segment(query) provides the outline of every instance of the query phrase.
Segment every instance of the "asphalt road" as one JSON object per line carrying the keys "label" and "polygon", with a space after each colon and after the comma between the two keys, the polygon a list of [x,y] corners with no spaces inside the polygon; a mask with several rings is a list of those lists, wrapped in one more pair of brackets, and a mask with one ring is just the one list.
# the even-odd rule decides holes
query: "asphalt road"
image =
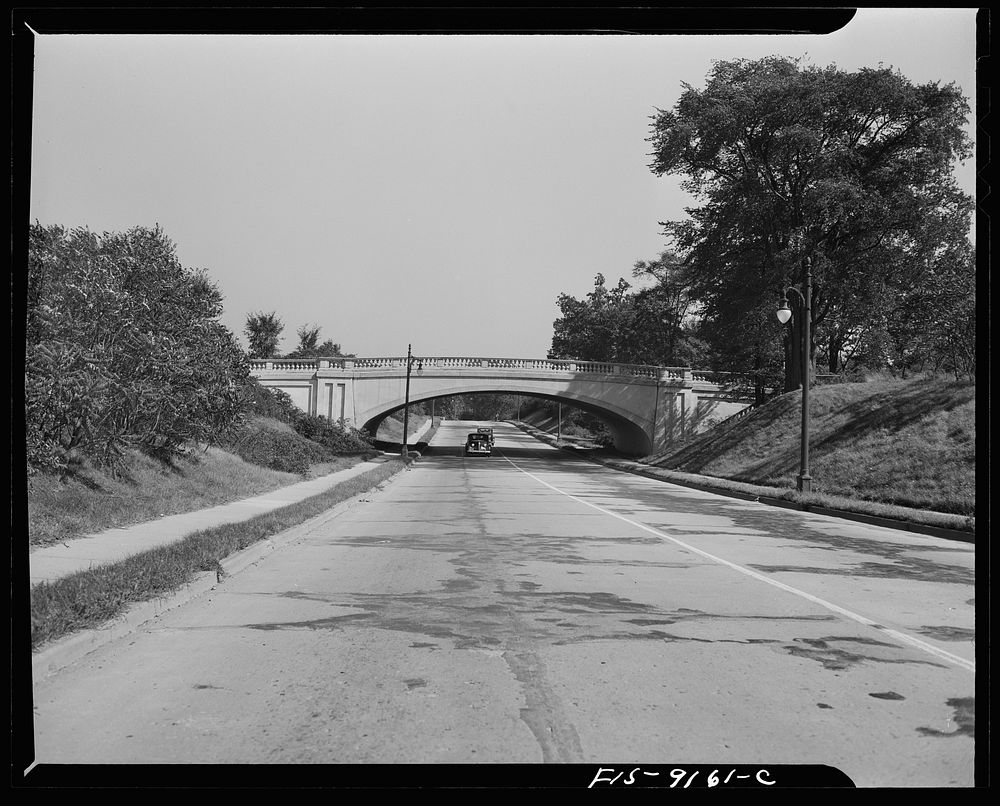
{"label": "asphalt road", "polygon": [[675,764],[823,764],[842,770],[859,786],[972,786],[974,765],[974,547],[966,544],[721,497],[603,468],[541,444],[510,426],[497,425],[493,457],[463,457],[464,435],[478,424],[447,422],[439,429],[427,455],[366,500],[299,530],[280,550],[34,686],[36,760],[42,764],[436,764],[557,762],[632,766]]}

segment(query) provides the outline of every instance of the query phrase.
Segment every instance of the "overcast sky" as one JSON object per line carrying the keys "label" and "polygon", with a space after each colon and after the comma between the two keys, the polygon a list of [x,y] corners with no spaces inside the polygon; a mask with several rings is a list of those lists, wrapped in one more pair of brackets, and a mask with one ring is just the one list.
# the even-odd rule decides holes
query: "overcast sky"
{"label": "overcast sky", "polygon": [[[667,247],[659,222],[683,217],[687,199],[676,177],[657,178],[648,170],[650,115],[675,106],[684,82],[701,87],[714,60],[782,55],[849,70],[865,66],[892,66],[913,82],[957,83],[975,109],[975,8],[861,10],[846,29],[824,36],[382,36],[41,35],[35,41],[30,220],[102,232],[159,224],[175,244],[183,265],[206,269],[225,297],[224,323],[240,337],[248,312],[275,310],[286,326],[281,350],[295,349],[297,327],[311,323],[349,352],[365,356],[405,355],[408,343],[421,356],[544,357],[550,346],[558,294],[586,295],[600,271],[612,284]],[[975,192],[974,161],[958,171],[966,192]]]}

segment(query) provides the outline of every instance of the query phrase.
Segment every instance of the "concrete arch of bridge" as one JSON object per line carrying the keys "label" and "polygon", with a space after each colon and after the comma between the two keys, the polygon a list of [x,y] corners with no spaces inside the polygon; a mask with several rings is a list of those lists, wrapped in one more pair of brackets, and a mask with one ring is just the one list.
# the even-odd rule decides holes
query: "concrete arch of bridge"
{"label": "concrete arch of bridge", "polygon": [[[608,427],[616,448],[623,453],[635,455],[646,455],[652,452],[652,441],[647,430],[652,423],[636,422],[631,413],[605,401],[596,401],[568,390],[559,394],[531,389],[500,388],[485,384],[461,387],[443,394],[439,390],[431,394],[410,393],[410,405],[461,395],[483,394],[521,395],[565,403],[595,415]],[[369,412],[363,427],[371,434],[375,434],[379,426],[388,416],[403,409],[405,405],[405,398],[385,402],[376,413]]]}
{"label": "concrete arch of bridge", "polygon": [[727,393],[723,384],[683,368],[657,368],[587,362],[446,357],[417,360],[410,376],[405,358],[286,361],[257,361],[251,371],[261,384],[283,390],[304,412],[372,430],[390,413],[403,407],[409,382],[408,399],[414,403],[458,395],[484,393],[523,395],[564,402],[594,413],[607,424],[618,450],[631,455],[647,455],[694,434],[744,409],[749,403]]}

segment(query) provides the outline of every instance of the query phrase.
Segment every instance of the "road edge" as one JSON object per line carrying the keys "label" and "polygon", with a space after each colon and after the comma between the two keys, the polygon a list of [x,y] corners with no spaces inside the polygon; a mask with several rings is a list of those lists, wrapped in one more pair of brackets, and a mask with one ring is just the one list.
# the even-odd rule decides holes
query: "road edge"
{"label": "road edge", "polygon": [[508,421],[530,436],[559,450],[567,451],[584,459],[610,469],[731,498],[756,502],[771,506],[830,516],[842,519],[961,542],[976,544],[976,533],[884,517],[852,512],[818,505],[791,501],[779,498],[725,489],[712,485],[710,481],[700,482],[667,478],[657,474],[656,469],[623,458],[612,463],[582,453],[574,447],[554,445],[533,431],[539,431],[523,423]]}
{"label": "road edge", "polygon": [[265,538],[224,558],[220,563],[221,571],[209,571],[198,573],[195,578],[169,594],[129,605],[123,613],[103,625],[74,632],[32,652],[31,657],[32,685],[36,684],[92,653],[135,632],[140,627],[176,608],[224,584],[226,578],[233,576],[265,559],[270,554],[303,538],[323,522],[336,518],[364,501],[363,497],[381,488],[398,477],[420,458],[411,454],[396,472],[361,493],[277,534]]}

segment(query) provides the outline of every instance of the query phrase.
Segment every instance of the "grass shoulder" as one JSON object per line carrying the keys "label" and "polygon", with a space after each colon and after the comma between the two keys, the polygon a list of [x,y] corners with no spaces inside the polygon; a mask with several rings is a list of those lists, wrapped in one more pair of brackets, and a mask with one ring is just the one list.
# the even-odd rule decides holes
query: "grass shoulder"
{"label": "grass shoulder", "polygon": [[407,465],[401,458],[387,458],[374,468],[309,498],[238,523],[227,524],[193,533],[176,542],[136,554],[121,561],[82,571],[51,582],[42,582],[32,587],[30,606],[32,651],[70,633],[99,626],[118,616],[130,605],[168,594],[188,583],[199,573],[214,572],[219,580],[226,575],[221,564],[226,558],[266,538],[288,530],[384,482]]}
{"label": "grass shoulder", "polygon": [[[203,572],[215,572],[220,580],[225,574],[222,561],[264,539],[285,532],[386,482],[420,456],[418,451],[405,459],[397,456],[378,456],[374,467],[303,500],[238,523],[227,524],[193,533],[174,543],[135,554],[130,558],[33,586],[30,599],[31,645],[33,652],[69,634],[104,624],[120,615],[128,607],[175,591]],[[237,488],[225,480],[237,468],[247,473],[243,488],[263,484],[267,490],[302,480],[302,476],[246,466],[243,460],[220,451],[209,451],[215,459],[201,462],[200,471],[187,480],[193,487],[226,485],[230,491]],[[374,457],[366,454],[333,458],[310,466],[307,476],[320,476]],[[162,468],[150,468],[145,461],[136,461],[145,474],[131,479],[138,489],[149,490],[163,486]],[[423,438],[429,440],[435,431],[432,427]],[[198,499],[187,497],[188,505]],[[186,500],[178,493],[178,501]]]}

